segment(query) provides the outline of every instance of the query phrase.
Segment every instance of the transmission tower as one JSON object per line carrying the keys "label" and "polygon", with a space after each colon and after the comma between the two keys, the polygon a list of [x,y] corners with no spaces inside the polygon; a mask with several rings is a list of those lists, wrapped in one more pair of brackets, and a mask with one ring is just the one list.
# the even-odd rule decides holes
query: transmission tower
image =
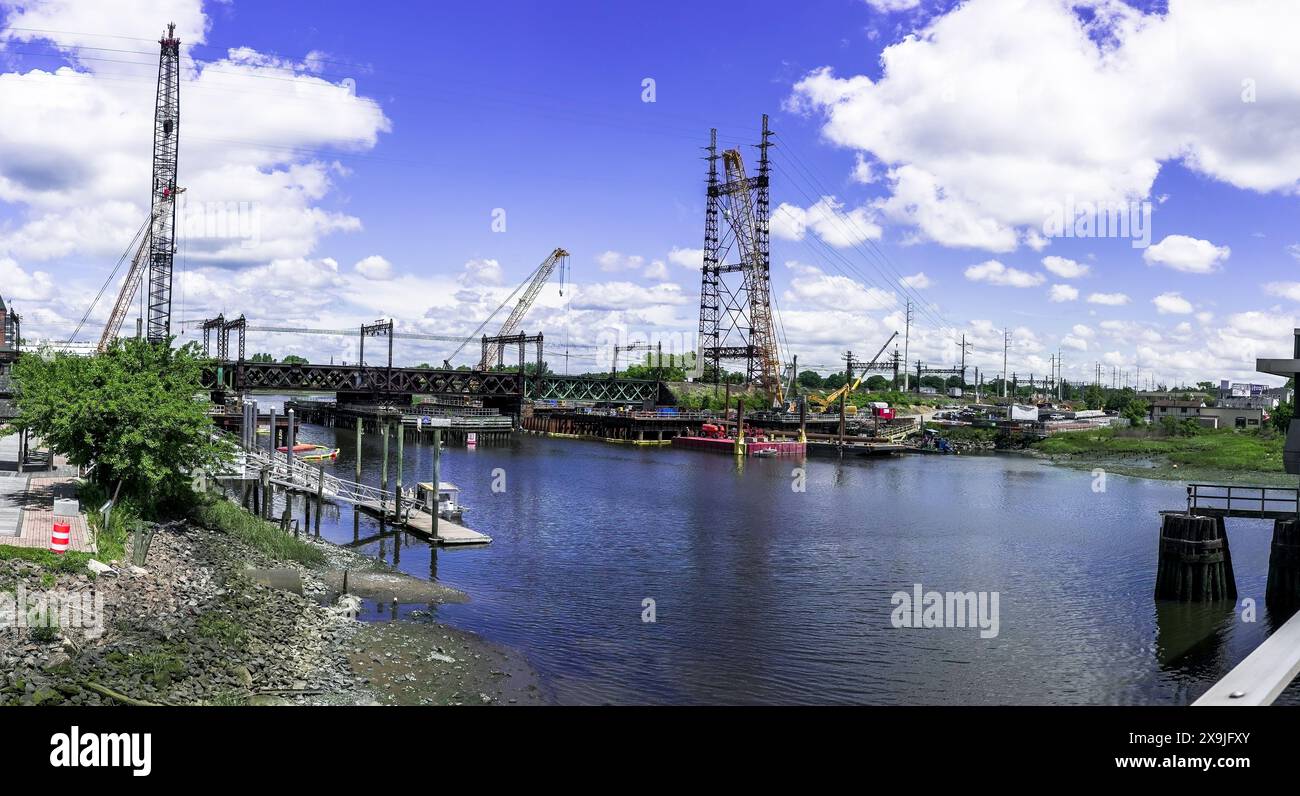
{"label": "transmission tower", "polygon": [[[744,360],[747,379],[781,400],[780,356],[770,299],[769,198],[770,173],[768,116],[764,114],[757,177],[747,177],[741,152],[735,148],[718,153],[716,129],[712,130],[708,150],[708,170],[705,243],[700,306],[699,355],[704,365],[713,365],[715,382],[722,379],[722,362]],[[723,172],[719,173],[718,160],[723,162]],[[739,261],[726,262],[732,254]]]}
{"label": "transmission tower", "polygon": [[179,121],[179,41],[175,36],[175,24],[171,23],[160,42],[161,47],[154,124],[152,200],[152,233],[150,239],[147,339],[154,343],[166,343],[170,335],[171,300],[175,246],[175,208]]}

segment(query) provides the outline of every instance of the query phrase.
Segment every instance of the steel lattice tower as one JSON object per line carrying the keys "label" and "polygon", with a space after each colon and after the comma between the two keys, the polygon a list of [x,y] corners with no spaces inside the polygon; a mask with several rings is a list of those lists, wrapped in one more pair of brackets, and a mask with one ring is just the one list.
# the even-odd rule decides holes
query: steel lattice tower
{"label": "steel lattice tower", "polygon": [[[712,130],[708,154],[706,221],[698,345],[705,367],[713,365],[715,381],[720,380],[722,362],[744,360],[747,380],[776,396],[781,396],[780,357],[770,300],[769,190],[770,177],[768,116],[764,114],[757,177],[747,177],[740,151],[733,149],[718,153],[716,129]],[[723,173],[719,174],[718,161],[723,160]],[[725,262],[734,253],[736,262]]]}
{"label": "steel lattice tower", "polygon": [[148,315],[146,336],[149,341],[166,343],[170,336],[171,301],[175,244],[175,209],[179,122],[179,41],[175,36],[175,24],[171,23],[160,43],[161,47],[154,124],[152,200],[153,219],[150,245]]}

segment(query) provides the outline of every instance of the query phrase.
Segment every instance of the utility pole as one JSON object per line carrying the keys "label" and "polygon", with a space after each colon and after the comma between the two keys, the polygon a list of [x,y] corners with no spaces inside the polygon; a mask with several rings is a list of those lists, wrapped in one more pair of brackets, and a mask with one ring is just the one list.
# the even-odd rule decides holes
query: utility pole
{"label": "utility pole", "polygon": [[966,336],[963,332],[961,346],[961,378],[963,391],[966,387],[966,355],[969,344],[966,341]]}
{"label": "utility pole", "polygon": [[912,304],[909,298],[906,302],[905,317],[905,339],[903,356],[904,370],[903,374],[904,378],[903,391],[908,392],[908,380],[907,363],[909,354],[910,328],[913,318]]}
{"label": "utility pole", "polygon": [[1011,339],[1009,331],[1004,326],[1004,358],[1002,374],[1002,397],[1007,398],[1007,381],[1008,351]]}

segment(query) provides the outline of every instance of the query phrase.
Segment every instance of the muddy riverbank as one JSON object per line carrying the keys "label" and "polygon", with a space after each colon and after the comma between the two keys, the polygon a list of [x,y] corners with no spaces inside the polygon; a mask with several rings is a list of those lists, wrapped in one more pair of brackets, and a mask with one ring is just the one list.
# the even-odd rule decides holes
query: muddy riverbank
{"label": "muddy riverbank", "polygon": [[[382,592],[415,588],[432,604],[464,601],[467,596],[437,584],[408,584],[379,561],[323,541],[311,540],[325,552],[326,564],[318,568],[274,559],[223,533],[178,520],[158,527],[144,568],[110,561],[113,571],[93,575],[79,559],[25,558],[0,550],[0,598],[12,604],[19,596],[59,595],[103,598],[97,621],[46,628],[17,627],[13,620],[0,628],[0,704],[40,705],[77,704],[244,705],[285,704],[524,704],[544,701],[535,676],[521,656],[482,641],[478,636],[425,621],[359,622],[360,600],[387,600],[387,593],[339,598],[342,569]],[[264,585],[264,571],[295,575],[301,587],[289,590]]]}

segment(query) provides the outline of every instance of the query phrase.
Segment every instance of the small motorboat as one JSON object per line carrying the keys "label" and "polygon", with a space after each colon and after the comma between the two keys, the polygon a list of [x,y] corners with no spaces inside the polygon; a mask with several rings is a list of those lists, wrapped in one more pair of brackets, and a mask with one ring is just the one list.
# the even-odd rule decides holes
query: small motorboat
{"label": "small motorboat", "polygon": [[[339,449],[316,444],[301,443],[293,446],[293,453],[295,457],[306,461],[313,461],[336,460],[339,454]],[[285,446],[281,446],[276,450],[285,454],[289,449]]]}
{"label": "small motorboat", "polygon": [[755,457],[775,457],[778,453],[776,449],[772,448],[764,448],[754,451],[751,455]]}
{"label": "small motorboat", "polygon": [[[459,504],[458,497],[460,491],[458,487],[448,482],[440,482],[436,494],[437,508],[439,516],[446,519],[456,521],[462,519],[465,508]],[[416,500],[421,509],[431,514],[434,509],[434,491],[432,482],[420,482],[417,487]]]}

